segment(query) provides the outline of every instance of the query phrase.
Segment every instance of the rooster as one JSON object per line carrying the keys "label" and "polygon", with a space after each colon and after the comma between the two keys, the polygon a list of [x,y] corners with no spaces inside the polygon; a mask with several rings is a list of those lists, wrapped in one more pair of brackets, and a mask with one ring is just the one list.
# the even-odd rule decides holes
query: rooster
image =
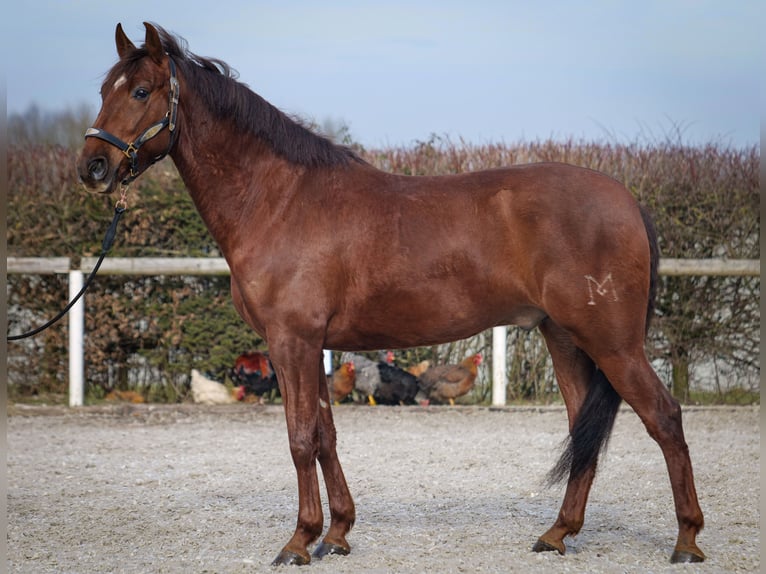
{"label": "rooster", "polygon": [[241,354],[235,361],[235,365],[231,373],[232,380],[241,388],[238,400],[246,400],[250,397],[255,397],[262,402],[265,396],[278,389],[277,379],[267,354],[255,351]]}
{"label": "rooster", "polygon": [[374,361],[361,355],[345,353],[341,356],[341,361],[354,363],[355,370],[355,388],[358,393],[363,394],[371,405],[382,404],[394,405],[403,404],[412,404],[419,389],[417,378],[409,373],[392,365],[393,359],[393,353],[389,351],[385,355],[385,361]]}
{"label": "rooster", "polygon": [[355,367],[353,362],[345,362],[333,374],[330,384],[330,397],[333,402],[337,404],[348,396],[353,391],[355,383]]}
{"label": "rooster", "polygon": [[193,401],[196,403],[209,405],[220,404],[226,404],[235,402],[236,400],[231,391],[224,385],[216,381],[209,379],[204,376],[196,369],[192,369],[191,374],[191,388]]}
{"label": "rooster", "polygon": [[427,404],[431,401],[438,403],[448,402],[454,407],[454,399],[467,393],[473,388],[478,372],[478,366],[483,360],[479,353],[466,358],[459,364],[454,364],[435,366],[428,369],[419,377],[421,389],[418,398],[422,404]]}

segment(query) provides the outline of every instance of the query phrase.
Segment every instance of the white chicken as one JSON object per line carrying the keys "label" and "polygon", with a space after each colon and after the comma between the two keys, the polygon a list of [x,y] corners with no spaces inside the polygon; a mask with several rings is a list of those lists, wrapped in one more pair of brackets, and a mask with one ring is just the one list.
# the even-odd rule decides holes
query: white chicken
{"label": "white chicken", "polygon": [[201,404],[209,405],[233,403],[237,401],[226,386],[216,381],[209,379],[204,376],[196,369],[192,369],[191,374],[191,387],[193,402]]}

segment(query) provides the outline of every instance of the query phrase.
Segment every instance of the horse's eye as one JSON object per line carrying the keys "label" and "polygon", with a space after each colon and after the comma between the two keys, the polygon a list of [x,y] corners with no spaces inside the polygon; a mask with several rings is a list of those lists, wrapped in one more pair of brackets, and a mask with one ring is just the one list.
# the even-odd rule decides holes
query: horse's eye
{"label": "horse's eye", "polygon": [[134,90],[133,95],[134,98],[140,101],[146,100],[147,99],[149,95],[149,91],[145,88],[139,87]]}

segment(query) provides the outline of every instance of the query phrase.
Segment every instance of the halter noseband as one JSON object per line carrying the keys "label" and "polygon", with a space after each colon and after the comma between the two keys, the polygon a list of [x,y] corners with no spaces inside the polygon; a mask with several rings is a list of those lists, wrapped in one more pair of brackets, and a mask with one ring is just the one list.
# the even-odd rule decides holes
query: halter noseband
{"label": "halter noseband", "polygon": [[99,128],[89,127],[85,133],[85,138],[94,137],[101,139],[117,147],[130,161],[130,173],[121,183],[126,186],[137,178],[141,172],[138,168],[138,151],[142,145],[159,134],[166,126],[171,133],[170,140],[167,150],[150,161],[147,168],[168,155],[174,145],[177,133],[175,130],[176,126],[179,95],[179,83],[177,79],[175,62],[168,56],[170,73],[169,109],[161,121],[151,125],[138,136],[133,142],[127,143],[110,133]]}

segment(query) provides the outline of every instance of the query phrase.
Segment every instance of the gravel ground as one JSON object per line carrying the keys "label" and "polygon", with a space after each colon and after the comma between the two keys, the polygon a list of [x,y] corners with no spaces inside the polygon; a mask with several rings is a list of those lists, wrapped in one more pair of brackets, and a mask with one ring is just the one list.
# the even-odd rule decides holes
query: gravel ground
{"label": "gravel ground", "polygon": [[[673,566],[668,563],[676,533],[671,493],[662,455],[631,410],[620,412],[605,463],[592,490],[583,531],[568,543],[567,556],[531,553],[530,546],[555,520],[564,488],[546,489],[542,485],[566,432],[566,416],[562,408],[372,407],[346,405],[335,408],[340,457],[357,507],[357,522],[349,537],[353,552],[347,557],[330,556],[302,569],[313,573],[506,572],[755,572],[760,570],[760,407],[686,409],[684,423],[707,527],[697,539],[709,559],[702,565]],[[8,570],[21,573],[203,573],[275,572],[269,565],[295,528],[297,491],[281,407],[236,405],[221,407],[136,405],[74,409],[11,406],[8,424]]]}

